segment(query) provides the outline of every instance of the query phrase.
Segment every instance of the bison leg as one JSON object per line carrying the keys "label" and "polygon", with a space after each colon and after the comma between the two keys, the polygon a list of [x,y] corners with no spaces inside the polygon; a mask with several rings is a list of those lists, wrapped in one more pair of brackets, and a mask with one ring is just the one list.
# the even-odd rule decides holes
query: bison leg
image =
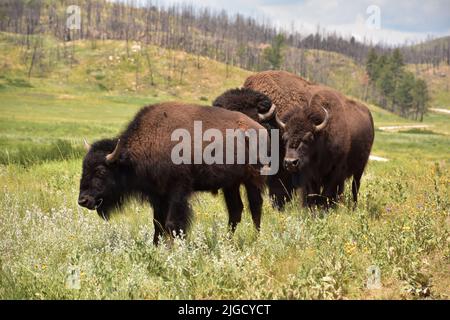
{"label": "bison leg", "polygon": [[321,186],[318,182],[314,181],[310,181],[309,183],[302,188],[303,198],[303,205],[304,207],[308,206],[310,208],[315,206],[319,206],[323,205],[324,201],[324,199],[322,195],[321,194]]}
{"label": "bison leg", "polygon": [[156,198],[152,199],[152,203],[154,214],[153,225],[154,223],[154,236],[153,241],[154,245],[158,245],[159,241],[159,237],[164,234],[165,230],[164,229],[168,212],[168,202],[166,198],[162,197],[160,198]]}
{"label": "bison leg", "polygon": [[352,189],[352,194],[354,203],[356,204],[358,200],[358,194],[360,186],[360,181],[362,174],[363,173],[353,174]]}
{"label": "bison leg", "polygon": [[294,188],[291,175],[287,172],[281,171],[283,169],[277,174],[268,178],[268,183],[269,195],[272,201],[272,206],[276,209],[280,211],[284,209],[285,204],[291,200],[293,194]]}
{"label": "bison leg", "polygon": [[190,222],[191,214],[191,210],[188,202],[189,194],[182,192],[172,192],[169,203],[169,207],[167,219],[165,225],[166,230],[168,231],[171,236],[178,236],[185,235]]}
{"label": "bison leg", "polygon": [[341,181],[341,182],[338,186],[338,191],[337,193],[339,198],[342,195],[345,189],[345,181]]}
{"label": "bison leg", "polygon": [[260,229],[261,217],[263,200],[261,194],[261,189],[256,186],[252,184],[248,183],[244,185],[246,188],[248,201],[252,217],[252,219],[256,229],[259,231]]}
{"label": "bison leg", "polygon": [[337,179],[333,179],[333,181],[332,181],[325,186],[323,191],[323,195],[326,202],[325,204],[327,208],[331,207],[335,207],[338,201],[338,196],[341,189],[341,187],[344,183],[345,180]]}
{"label": "bison leg", "polygon": [[229,224],[230,230],[234,233],[237,225],[241,220],[243,205],[240,195],[239,189],[239,185],[234,187],[228,188],[224,188],[223,192],[224,192],[225,201],[227,206],[229,217]]}

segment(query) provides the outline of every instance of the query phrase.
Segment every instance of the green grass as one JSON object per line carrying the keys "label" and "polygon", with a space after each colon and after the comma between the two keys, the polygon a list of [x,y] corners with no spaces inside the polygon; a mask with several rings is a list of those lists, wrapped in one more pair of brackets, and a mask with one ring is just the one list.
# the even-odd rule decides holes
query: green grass
{"label": "green grass", "polygon": [[[220,195],[199,194],[192,199],[195,219],[187,241],[178,241],[171,247],[164,245],[156,248],[151,244],[153,229],[151,210],[147,206],[132,202],[109,223],[104,222],[95,214],[76,206],[81,160],[75,159],[24,166],[14,165],[2,166],[0,173],[3,191],[0,197],[0,280],[0,297],[28,299],[70,298],[151,298],[187,299],[226,298],[418,298],[424,297],[448,298],[449,229],[448,172],[444,165],[422,164],[417,161],[406,163],[371,163],[363,180],[360,202],[355,212],[343,206],[322,216],[316,216],[298,206],[295,201],[284,214],[273,211],[265,198],[263,223],[260,236],[256,236],[247,210],[235,236],[230,239],[226,233],[226,211]],[[373,265],[381,268],[383,290],[365,290],[366,269]],[[68,290],[64,285],[69,267],[79,268],[81,275],[81,290]]]}
{"label": "green grass", "polygon": [[[236,70],[230,75],[231,83],[222,82],[211,71],[225,67],[204,59],[202,70],[190,69],[192,83],[186,82],[173,92],[164,83],[131,91],[121,85],[110,91],[99,90],[96,81],[106,81],[97,72],[92,83],[82,83],[81,77],[89,66],[99,66],[98,52],[114,51],[114,43],[106,43],[96,54],[81,48],[79,53],[91,57],[93,61],[75,66],[73,83],[53,74],[43,77],[34,74],[29,80],[18,71],[16,75],[6,72],[0,78],[0,214],[0,299],[68,299],[83,298],[106,299],[192,299],[231,298],[262,299],[421,298],[449,299],[450,273],[449,133],[449,116],[430,114],[423,123],[431,126],[422,132],[412,130],[397,133],[377,131],[373,153],[388,158],[390,162],[370,162],[362,181],[359,204],[355,210],[350,209],[348,189],[343,204],[327,213],[310,211],[300,208],[298,199],[294,199],[283,214],[273,210],[265,194],[262,232],[256,236],[247,208],[234,237],[227,236],[227,214],[221,195],[196,194],[191,201],[196,218],[186,241],[176,240],[172,246],[166,243],[156,248],[152,244],[153,229],[152,212],[148,205],[133,201],[106,223],[94,213],[76,206],[83,153],[82,137],[90,141],[116,135],[142,105],[170,99],[206,103],[223,90],[241,84],[247,72]],[[376,127],[412,123],[371,105]],[[380,267],[382,288],[374,291],[365,288],[369,266]],[[80,271],[81,290],[65,288],[68,271],[74,268]],[[21,71],[16,62],[7,60],[8,68]],[[132,77],[120,68],[118,77]],[[206,74],[209,84],[204,81],[194,82]]]}

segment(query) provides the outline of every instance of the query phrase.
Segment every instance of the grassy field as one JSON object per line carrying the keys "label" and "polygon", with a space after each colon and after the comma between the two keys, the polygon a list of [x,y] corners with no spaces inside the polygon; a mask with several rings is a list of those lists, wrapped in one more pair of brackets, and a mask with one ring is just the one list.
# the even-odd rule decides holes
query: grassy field
{"label": "grassy field", "polygon": [[[426,115],[424,123],[431,126],[424,130],[411,129],[403,132],[385,132],[377,130],[373,153],[388,158],[389,162],[370,162],[363,178],[359,206],[351,211],[348,198],[336,209],[329,212],[312,212],[301,208],[295,198],[283,214],[273,210],[265,196],[262,229],[260,235],[255,234],[247,208],[235,235],[231,238],[227,236],[227,214],[221,195],[197,194],[191,201],[196,216],[187,241],[176,241],[172,247],[164,244],[156,248],[152,244],[153,226],[151,208],[133,201],[109,222],[104,222],[94,213],[76,206],[83,153],[82,138],[87,137],[90,141],[116,135],[141,106],[163,100],[193,101],[206,104],[224,89],[239,86],[249,72],[233,68],[227,78],[226,66],[204,59],[201,68],[197,70],[195,57],[187,56],[185,81],[178,85],[164,80],[169,72],[161,61],[156,86],[144,84],[136,91],[126,85],[132,82],[135,73],[124,65],[102,78],[89,73],[89,67],[102,65],[98,59],[108,59],[116,47],[121,58],[125,55],[122,43],[107,43],[92,55],[84,42],[76,47],[79,62],[70,70],[71,77],[64,76],[62,65],[49,74],[37,74],[28,79],[12,56],[7,54],[10,39],[0,40],[0,58],[5,61],[0,78],[0,196],[0,299],[118,298],[157,299],[266,298],[270,299],[425,298],[446,299],[450,298],[450,225],[449,174],[450,116],[436,114]],[[371,105],[376,126],[415,124]],[[368,268],[379,268],[381,273],[381,289],[367,289]],[[71,269],[80,273],[81,289],[68,289],[65,284]],[[167,52],[155,57],[163,62]]]}

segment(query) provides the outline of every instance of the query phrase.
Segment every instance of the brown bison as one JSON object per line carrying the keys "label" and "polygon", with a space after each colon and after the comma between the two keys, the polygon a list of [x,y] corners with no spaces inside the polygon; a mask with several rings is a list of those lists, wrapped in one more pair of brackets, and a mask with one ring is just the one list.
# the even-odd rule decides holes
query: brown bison
{"label": "brown bison", "polygon": [[352,188],[353,199],[356,203],[361,178],[369,157],[374,138],[374,129],[373,120],[370,112],[366,106],[346,98],[331,89],[316,87],[316,91],[308,104],[308,108],[294,108],[289,112],[280,117],[276,116],[276,121],[284,132],[282,138],[285,144],[285,151],[284,166],[288,171],[298,173],[300,184],[303,189],[304,203],[310,205],[328,205],[336,202],[344,189],[344,183],[347,178],[353,177]]}
{"label": "brown bison", "polygon": [[[179,153],[193,161],[174,164],[172,153],[178,141],[172,141],[172,133],[177,129],[182,129],[191,135],[195,133],[194,122],[201,121],[203,129],[214,129],[222,133],[229,129],[239,130],[260,129],[266,133],[263,127],[243,114],[222,109],[172,103],[164,103],[145,107],[139,111],[123,133],[117,138],[98,141],[91,146],[87,145],[88,151],[83,162],[83,170],[80,184],[79,205],[98,212],[104,219],[108,219],[111,211],[121,206],[127,198],[134,196],[151,203],[154,213],[154,244],[158,243],[159,236],[166,232],[170,234],[185,232],[190,222],[191,212],[188,202],[190,195],[197,191],[216,191],[222,188],[229,215],[229,224],[233,232],[240,220],[243,208],[239,190],[241,184],[245,186],[253,222],[256,228],[260,227],[262,201],[261,190],[265,179],[260,175],[261,163],[245,164],[195,163],[194,154],[184,154],[185,150]],[[200,146],[205,151],[205,141],[201,141]],[[249,151],[247,144],[244,151],[247,158]],[[196,148],[194,140],[191,144]],[[236,149],[233,154],[236,158]]]}
{"label": "brown bison", "polygon": [[[314,84],[300,77],[285,71],[264,71],[250,76],[245,80],[243,88],[229,90],[220,96],[213,102],[214,106],[242,112],[261,124],[268,129],[274,129],[279,127],[274,115],[286,122],[291,115],[295,115],[297,111],[312,112],[310,101],[316,103],[318,98],[337,114],[342,110],[366,110],[363,112],[370,114],[365,106],[344,97],[332,89],[324,86]],[[323,182],[307,178],[310,174],[317,176],[317,174],[303,172],[301,173],[288,171],[285,167],[281,167],[278,174],[268,177],[267,181],[269,192],[275,207],[282,209],[287,201],[291,200],[292,194],[296,187],[301,187],[304,199],[309,194],[316,194],[320,195],[323,188]],[[348,170],[363,171],[369,154],[372,142],[368,143],[367,141],[373,141],[373,123],[371,134],[365,133],[362,137],[354,136],[360,129],[360,124],[348,119],[346,125],[351,133],[344,133],[344,136],[352,135],[352,147],[349,153],[349,161],[358,162],[358,168],[349,163],[352,168]],[[279,154],[286,154],[285,144],[280,137],[279,146]],[[358,174],[356,174],[353,190],[356,198],[359,182]],[[310,200],[320,202],[320,197],[311,196]],[[347,112],[341,117],[352,116],[352,111]],[[367,144],[361,147],[358,141],[363,140],[360,144]],[[368,127],[367,121],[361,125]],[[321,92],[320,96],[315,96],[317,92]],[[348,148],[345,144],[341,148]],[[324,98],[330,98],[326,102]],[[346,143],[351,140],[348,138]]]}
{"label": "brown bison", "polygon": [[[300,77],[285,71],[265,71],[254,74],[248,77],[245,82],[243,88],[230,90],[215,99],[213,106],[224,108],[230,110],[242,112],[254,120],[260,123],[269,130],[278,128],[274,118],[275,112],[280,116],[289,112],[292,108],[305,107],[309,101],[310,95],[310,88],[313,84]],[[292,197],[295,187],[291,173],[281,167],[276,175],[272,175],[268,177],[267,182],[270,196],[273,201],[274,207],[281,210],[284,206]],[[284,144],[279,140],[279,155],[285,154]]]}

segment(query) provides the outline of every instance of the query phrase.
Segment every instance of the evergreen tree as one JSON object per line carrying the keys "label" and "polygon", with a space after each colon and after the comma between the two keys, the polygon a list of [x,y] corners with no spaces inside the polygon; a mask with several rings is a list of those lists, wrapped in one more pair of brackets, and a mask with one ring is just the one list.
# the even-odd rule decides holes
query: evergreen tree
{"label": "evergreen tree", "polygon": [[429,100],[429,95],[427,85],[425,81],[421,79],[417,79],[419,80],[416,80],[415,85],[412,92],[413,102],[415,114],[415,121],[420,115],[420,121],[423,121],[423,116],[427,111],[427,107]]}
{"label": "evergreen tree", "polygon": [[414,76],[411,72],[404,72],[400,80],[395,91],[395,99],[400,107],[401,115],[406,116],[412,111],[413,103],[413,91],[416,84]]}
{"label": "evergreen tree", "polygon": [[380,68],[378,72],[377,79],[376,84],[375,82],[376,87],[380,90],[381,96],[380,102],[383,107],[387,107],[388,100],[392,100],[395,90],[395,83],[390,63],[387,60]]}
{"label": "evergreen tree", "polygon": [[368,76],[371,81],[376,81],[377,79],[378,58],[378,55],[377,55],[375,50],[373,49],[374,48],[370,49],[366,63],[366,68]]}
{"label": "evergreen tree", "polygon": [[[404,75],[404,69],[403,71],[404,63],[403,57],[399,49],[398,48],[393,51],[392,55],[388,59],[391,69],[394,86],[394,90],[397,90],[397,88],[401,80]],[[395,94],[392,98],[392,109],[394,109],[397,103]]]}
{"label": "evergreen tree", "polygon": [[400,78],[402,72],[402,68],[405,66],[403,56],[399,49],[398,48],[394,50],[390,58],[389,59],[392,66],[392,70],[395,76],[399,76],[397,77]]}
{"label": "evergreen tree", "polygon": [[267,63],[270,69],[280,69],[282,63],[283,55],[282,57],[282,52],[284,45],[285,41],[285,37],[281,34],[278,34],[274,39],[272,44],[271,46],[266,48],[263,53],[265,62]]}

